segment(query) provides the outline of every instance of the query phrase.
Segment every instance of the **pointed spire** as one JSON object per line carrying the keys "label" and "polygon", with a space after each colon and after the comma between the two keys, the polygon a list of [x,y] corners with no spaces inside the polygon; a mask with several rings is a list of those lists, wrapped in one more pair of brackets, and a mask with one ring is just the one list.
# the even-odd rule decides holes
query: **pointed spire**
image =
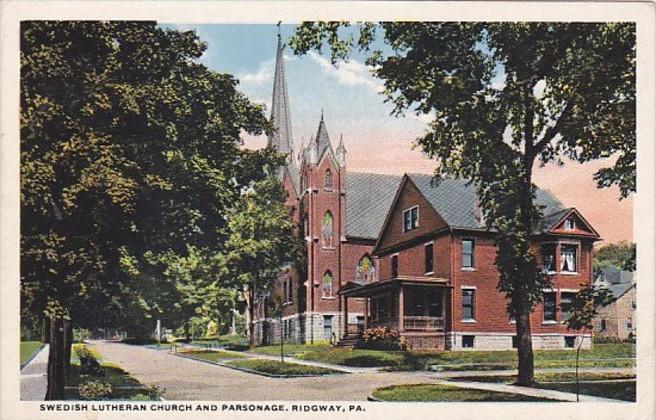
{"label": "pointed spire", "polygon": [[317,156],[319,160],[327,148],[331,146],[330,140],[324,120],[323,110],[322,109],[321,118],[319,124],[315,141],[317,149]]}
{"label": "pointed spire", "polygon": [[279,152],[286,154],[293,153],[293,145],[290,114],[289,109],[289,102],[284,67],[284,58],[283,51],[285,47],[280,32],[280,21],[278,24],[277,50],[274,79],[272,105],[270,118],[273,131],[268,137],[268,145],[276,147]]}
{"label": "pointed spire", "polygon": [[318,161],[318,157],[317,142],[311,140],[308,145],[307,152],[309,164],[316,164]]}
{"label": "pointed spire", "polygon": [[343,142],[343,136],[344,135],[340,134],[340,139],[339,144],[336,150],[336,157],[341,168],[346,166],[346,149]]}

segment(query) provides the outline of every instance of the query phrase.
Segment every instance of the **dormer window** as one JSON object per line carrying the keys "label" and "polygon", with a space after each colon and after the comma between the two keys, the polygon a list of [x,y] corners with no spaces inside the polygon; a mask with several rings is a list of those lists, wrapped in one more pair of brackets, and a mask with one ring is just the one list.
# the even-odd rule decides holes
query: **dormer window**
{"label": "dormer window", "polygon": [[333,175],[331,170],[327,169],[325,173],[324,180],[324,190],[328,191],[332,191],[333,187]]}
{"label": "dormer window", "polygon": [[416,229],[418,226],[418,206],[415,206],[409,209],[403,211],[403,233]]}
{"label": "dormer window", "polygon": [[576,228],[574,219],[570,217],[571,218],[567,218],[564,222],[564,229],[567,230],[575,230],[575,228]]}

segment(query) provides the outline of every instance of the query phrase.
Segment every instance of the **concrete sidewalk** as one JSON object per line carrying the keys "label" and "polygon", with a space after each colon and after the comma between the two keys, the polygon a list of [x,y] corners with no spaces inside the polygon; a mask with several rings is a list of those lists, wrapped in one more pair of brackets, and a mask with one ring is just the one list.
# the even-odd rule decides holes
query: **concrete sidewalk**
{"label": "concrete sidewalk", "polygon": [[[285,362],[294,363],[301,365],[311,366],[330,369],[347,373],[376,373],[386,368],[384,367],[354,367],[334,364],[300,359],[289,356],[284,357]],[[201,346],[185,345],[184,348],[198,350],[221,351],[227,353],[231,353],[252,358],[279,361],[281,357],[267,354],[262,354],[249,351],[236,351],[219,348],[208,349]]]}
{"label": "concrete sidewalk", "polygon": [[[484,390],[508,393],[517,394],[541,398],[545,398],[569,402],[576,402],[576,394],[552,390],[526,387],[495,383],[471,382],[463,381],[441,381],[440,383],[444,385],[450,385],[464,388]],[[580,402],[627,402],[625,401],[580,394]]]}
{"label": "concrete sidewalk", "polygon": [[49,351],[49,345],[45,344],[38,354],[20,371],[20,399],[30,401],[44,401],[47,389],[47,370]]}

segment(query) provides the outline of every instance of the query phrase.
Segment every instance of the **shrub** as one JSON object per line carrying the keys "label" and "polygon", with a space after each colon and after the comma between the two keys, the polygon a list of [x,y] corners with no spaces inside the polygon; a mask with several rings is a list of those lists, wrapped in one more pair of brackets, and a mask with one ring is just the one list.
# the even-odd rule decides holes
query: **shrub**
{"label": "shrub", "polygon": [[374,327],[368,329],[363,332],[357,347],[378,350],[406,350],[407,346],[404,340],[397,331],[387,327]]}
{"label": "shrub", "polygon": [[595,335],[593,341],[595,342],[593,343],[602,344],[616,343],[620,343],[623,341],[618,338],[618,337],[602,335]]}
{"label": "shrub", "polygon": [[142,345],[153,344],[157,341],[151,338],[127,338],[120,341],[125,344],[136,345]]}
{"label": "shrub", "polygon": [[103,371],[100,367],[100,365],[95,356],[94,353],[85,346],[76,346],[75,351],[80,361],[80,374],[89,374],[99,376],[103,375]]}
{"label": "shrub", "polygon": [[76,343],[81,343],[85,340],[89,339],[91,337],[91,333],[88,329],[80,328],[76,328],[74,329],[73,330],[73,342]]}
{"label": "shrub", "polygon": [[97,381],[88,381],[78,387],[78,391],[81,399],[86,400],[102,400],[108,398],[112,393],[112,388],[110,384],[105,382]]}

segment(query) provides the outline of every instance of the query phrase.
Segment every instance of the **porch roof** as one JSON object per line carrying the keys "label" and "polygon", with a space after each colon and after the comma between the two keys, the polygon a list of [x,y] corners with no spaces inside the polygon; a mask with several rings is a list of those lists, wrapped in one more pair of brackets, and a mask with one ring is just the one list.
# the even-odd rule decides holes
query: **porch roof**
{"label": "porch roof", "polygon": [[399,276],[395,278],[363,284],[352,282],[348,282],[338,290],[338,294],[347,297],[369,297],[375,293],[386,290],[396,288],[402,285],[433,286],[442,287],[451,287],[447,278],[428,277],[420,276]]}

